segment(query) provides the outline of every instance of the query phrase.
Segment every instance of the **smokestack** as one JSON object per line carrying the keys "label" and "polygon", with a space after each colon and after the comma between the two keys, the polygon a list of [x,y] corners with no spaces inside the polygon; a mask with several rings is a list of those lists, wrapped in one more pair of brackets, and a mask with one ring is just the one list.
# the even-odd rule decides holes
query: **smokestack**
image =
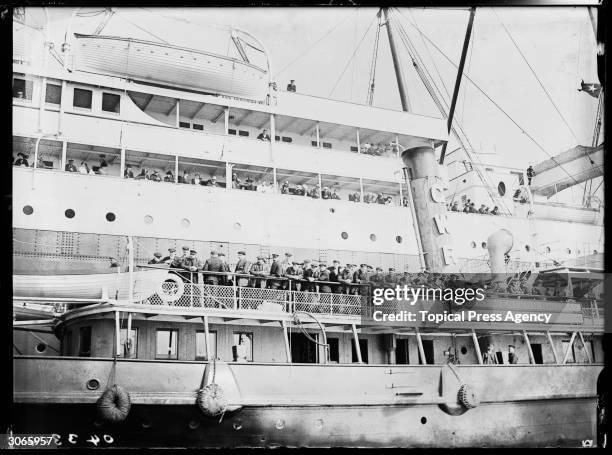
{"label": "smokestack", "polygon": [[505,261],[505,255],[510,252],[513,245],[513,236],[511,232],[506,229],[501,229],[488,236],[487,240],[487,245],[490,261],[490,265],[492,276],[492,284],[494,287],[496,282],[498,286],[501,282],[505,282],[505,277],[504,275],[506,270]]}

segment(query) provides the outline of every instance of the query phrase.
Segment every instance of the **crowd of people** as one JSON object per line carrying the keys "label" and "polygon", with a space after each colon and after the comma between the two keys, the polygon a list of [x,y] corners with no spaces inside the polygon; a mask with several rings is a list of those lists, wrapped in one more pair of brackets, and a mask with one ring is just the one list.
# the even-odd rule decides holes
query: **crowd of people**
{"label": "crowd of people", "polygon": [[399,147],[394,143],[385,144],[381,143],[376,144],[364,143],[360,148],[360,153],[375,156],[383,156],[387,157],[396,156],[399,151]]}
{"label": "crowd of people", "polygon": [[484,204],[480,204],[480,207],[476,208],[476,203],[469,199],[465,199],[467,200],[464,202],[455,201],[447,205],[447,209],[454,212],[472,213],[476,213],[490,215],[500,215],[500,212],[498,206],[494,206],[492,209]]}

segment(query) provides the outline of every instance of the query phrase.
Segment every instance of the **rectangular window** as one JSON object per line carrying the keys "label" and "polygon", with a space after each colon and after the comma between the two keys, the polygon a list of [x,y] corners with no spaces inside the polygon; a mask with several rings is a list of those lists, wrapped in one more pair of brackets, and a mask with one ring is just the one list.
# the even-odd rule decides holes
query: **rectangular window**
{"label": "rectangular window", "polygon": [[275,137],[275,141],[280,141],[281,139],[281,137],[277,135]]}
{"label": "rectangular window", "polygon": [[399,338],[395,341],[397,342],[396,349],[396,364],[409,364],[409,340],[406,338]]}
{"label": "rectangular window", "polygon": [[339,339],[337,338],[328,338],[327,341],[329,345],[329,359],[331,363],[339,363]]}
{"label": "rectangular window", "polygon": [[[195,360],[212,360],[206,357],[205,331],[196,331],[196,347]],[[217,333],[214,331],[210,331],[208,339],[209,347],[209,351],[211,354],[212,358],[217,358]]]}
{"label": "rectangular window", "polygon": [[317,141],[311,141],[311,145],[314,147],[317,147],[318,145]]}
{"label": "rectangular window", "polygon": [[79,342],[78,357],[91,357],[91,326],[86,327],[81,327],[79,330]]}
{"label": "rectangular window", "polygon": [[[366,339],[359,339],[359,344],[361,353],[362,361],[363,363],[367,364],[368,362],[368,340]],[[353,339],[351,343],[352,349],[352,362],[354,363],[358,362],[357,351],[356,353],[354,340]]]}
{"label": "rectangular window", "polygon": [[32,100],[33,84],[34,82],[19,78],[13,78],[13,98]]}
{"label": "rectangular window", "polygon": [[200,124],[196,124],[194,123],[193,125],[193,129],[196,130],[198,130],[203,131],[204,129],[204,125]]}
{"label": "rectangular window", "polygon": [[496,354],[496,357],[498,364],[504,364],[503,355],[504,354],[500,351],[498,351],[494,354]]}
{"label": "rectangular window", "polygon": [[288,143],[292,143],[292,138],[290,137],[282,137],[282,142]]}
{"label": "rectangular window", "polygon": [[247,137],[249,136],[249,132],[248,131],[240,130],[238,132],[239,137],[240,136]]}
{"label": "rectangular window", "polygon": [[[318,346],[310,340],[302,333],[297,333],[295,332],[291,334],[290,342],[291,346],[291,358],[293,363],[317,363],[318,359]],[[311,334],[311,338],[317,339],[317,334]]]}
{"label": "rectangular window", "polygon": [[174,329],[158,329],[156,333],[156,359],[178,359],[178,330]]}
{"label": "rectangular window", "polygon": [[232,135],[236,135],[237,133],[238,132],[234,129],[228,129],[228,134]]}
{"label": "rectangular window", "polygon": [[136,328],[132,328],[130,331],[131,336],[129,345],[128,343],[127,332],[127,328],[120,329],[120,343],[123,348],[121,352],[117,357],[128,358],[137,358],[138,337],[137,336],[138,331]]}
{"label": "rectangular window", "polygon": [[533,353],[534,359],[535,364],[543,364],[542,345],[543,344],[537,343],[531,343],[531,348]]}
{"label": "rectangular window", "polygon": [[46,87],[45,102],[47,103],[60,105],[61,103],[62,87],[59,85],[47,83]]}
{"label": "rectangular window", "polygon": [[323,142],[322,145],[323,148],[326,148],[331,149],[332,148],[332,144],[327,142]]}
{"label": "rectangular window", "polygon": [[233,354],[233,360],[236,362],[253,362],[253,334],[245,332],[235,332],[233,335],[233,344],[232,348]]}
{"label": "rectangular window", "polygon": [[358,152],[359,150],[357,146],[351,146],[350,149],[351,152]]}
{"label": "rectangular window", "polygon": [[92,105],[92,91],[78,88],[74,88],[73,106],[79,108],[91,109]]}
{"label": "rectangular window", "polygon": [[[427,364],[434,364],[434,351],[433,340],[422,340],[423,349],[425,356],[425,357]],[[423,364],[423,362],[421,357],[420,350],[419,352],[419,364]]]}
{"label": "rectangular window", "polygon": [[191,127],[190,123],[184,122],[179,122],[179,127],[182,128],[191,128]]}
{"label": "rectangular window", "polygon": [[72,331],[70,330],[65,334],[61,348],[62,354],[62,355],[66,356],[70,356],[71,355],[72,347]]}
{"label": "rectangular window", "polygon": [[102,111],[117,113],[120,113],[120,95],[108,93],[102,93]]}

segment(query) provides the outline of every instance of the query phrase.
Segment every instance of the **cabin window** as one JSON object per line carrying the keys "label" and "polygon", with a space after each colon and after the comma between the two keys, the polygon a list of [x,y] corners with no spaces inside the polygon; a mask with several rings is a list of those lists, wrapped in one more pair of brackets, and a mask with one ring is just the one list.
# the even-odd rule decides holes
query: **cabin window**
{"label": "cabin window", "polygon": [[275,137],[275,141],[280,141],[281,139],[281,137],[277,135]]}
{"label": "cabin window", "polygon": [[[206,353],[206,340],[204,331],[196,331],[196,347],[195,360],[212,360],[207,358]],[[210,331],[208,336],[209,350],[213,358],[217,358],[217,333],[214,331]]]}
{"label": "cabin window", "polygon": [[73,106],[79,108],[91,109],[92,105],[92,91],[78,88],[74,88]]}
{"label": "cabin window", "polygon": [[[363,364],[364,363],[368,363],[368,340],[366,339],[359,339],[359,343],[361,354]],[[351,342],[352,350],[352,360],[353,364],[358,362],[358,358],[357,353],[355,349],[355,345],[354,341]]]}
{"label": "cabin window", "polygon": [[323,148],[331,149],[332,148],[332,144],[327,142],[323,142],[322,145]]}
{"label": "cabin window", "polygon": [[498,185],[498,194],[503,197],[505,195],[506,191],[506,187],[504,182],[502,181],[500,181]]}
{"label": "cabin window", "polygon": [[359,150],[357,146],[351,146],[350,149],[351,152],[358,152]]}
{"label": "cabin window", "polygon": [[47,83],[46,86],[45,103],[56,104],[58,105],[61,104],[62,87],[59,85]]}
{"label": "cabin window", "polygon": [[332,363],[339,363],[339,339],[337,338],[327,338],[327,341],[329,345],[329,361]]}
{"label": "cabin window", "polygon": [[292,143],[292,138],[290,137],[283,137],[281,138],[282,142],[288,143]]}
{"label": "cabin window", "polygon": [[79,344],[78,357],[91,357],[91,326],[86,327],[81,327],[79,330]]}
{"label": "cabin window", "polygon": [[[433,364],[435,363],[434,358],[434,349],[433,340],[422,340],[423,352],[424,350],[425,357],[427,364]],[[419,364],[423,364],[423,359],[422,361],[420,350],[419,352]]]}
{"label": "cabin window", "polygon": [[137,358],[138,344],[138,329],[133,327],[130,331],[131,341],[128,345],[127,328],[125,328],[120,330],[120,343],[123,348],[117,357],[128,358]]}
{"label": "cabin window", "polygon": [[19,78],[13,78],[13,98],[32,100],[33,84],[34,82]]}
{"label": "cabin window", "polygon": [[233,360],[236,362],[253,362],[253,334],[245,332],[235,332],[233,335],[233,347],[232,345]]}
{"label": "cabin window", "polygon": [[236,135],[237,133],[238,132],[234,129],[228,129],[228,134],[232,135]]}
{"label": "cabin window", "polygon": [[195,122],[192,126],[194,130],[198,130],[203,131],[204,129],[204,125],[200,124],[195,124]]}
{"label": "cabin window", "polygon": [[62,346],[61,344],[61,349],[62,355],[66,356],[70,356],[72,348],[71,349],[72,341],[72,331],[70,330],[68,331],[67,331],[63,339]]}
{"label": "cabin window", "polygon": [[191,128],[191,127],[190,123],[186,122],[179,122],[179,127],[182,128],[187,128],[187,129]]}
{"label": "cabin window", "polygon": [[396,364],[410,364],[409,351],[409,340],[406,338],[398,338],[396,341]]}
{"label": "cabin window", "polygon": [[108,93],[102,93],[102,111],[117,113],[120,113],[120,95]]}
{"label": "cabin window", "polygon": [[[302,333],[291,333],[290,337],[291,349],[291,358],[293,363],[317,363],[318,359],[317,351],[318,345],[314,343]],[[312,333],[311,338],[317,339],[316,335]]]}
{"label": "cabin window", "polygon": [[504,364],[503,355],[504,354],[500,351],[498,351],[494,354],[496,355],[497,363],[500,364]]}
{"label": "cabin window", "polygon": [[156,359],[178,359],[178,330],[174,329],[158,329],[156,333]]}
{"label": "cabin window", "polygon": [[249,136],[249,132],[248,131],[240,130],[238,132],[239,137],[240,136],[247,137]]}
{"label": "cabin window", "polygon": [[534,363],[537,364],[543,364],[542,345],[543,344],[537,343],[531,343],[531,348],[533,353],[534,359]]}
{"label": "cabin window", "polygon": [[311,141],[311,145],[314,147],[318,147],[318,142],[316,141]]}

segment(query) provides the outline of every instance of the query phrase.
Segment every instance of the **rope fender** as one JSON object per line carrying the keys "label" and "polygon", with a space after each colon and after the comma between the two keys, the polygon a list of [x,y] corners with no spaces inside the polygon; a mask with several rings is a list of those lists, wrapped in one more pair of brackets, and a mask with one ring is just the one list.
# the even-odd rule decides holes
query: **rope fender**
{"label": "rope fender", "polygon": [[461,384],[458,391],[457,395],[457,399],[458,403],[462,405],[466,409],[471,409],[477,407],[480,403],[479,399],[473,387],[467,384],[462,380],[457,371],[453,365],[449,363],[448,366],[453,373]]}
{"label": "rope fender", "polygon": [[96,405],[99,416],[104,420],[113,423],[123,422],[128,416],[131,406],[131,402],[129,394],[124,388],[116,384],[105,390],[98,400]]}
{"label": "rope fender", "polygon": [[196,403],[202,412],[207,416],[212,417],[221,415],[221,421],[227,409],[227,399],[220,385],[215,383],[216,373],[216,357],[213,361],[213,375],[211,383],[199,389],[197,393]]}

